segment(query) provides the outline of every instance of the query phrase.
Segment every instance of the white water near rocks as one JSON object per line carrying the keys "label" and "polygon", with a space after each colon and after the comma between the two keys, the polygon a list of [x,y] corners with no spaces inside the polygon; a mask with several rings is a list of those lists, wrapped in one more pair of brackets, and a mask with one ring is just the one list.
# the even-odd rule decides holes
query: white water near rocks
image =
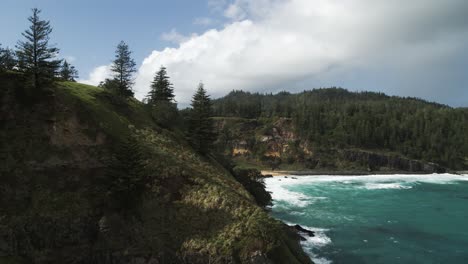
{"label": "white water near rocks", "polygon": [[[448,236],[452,231],[449,226],[440,226],[441,219],[436,223],[427,222],[426,217],[435,214],[434,220],[447,210],[441,201],[449,200],[456,196],[456,203],[451,203],[457,211],[463,209],[464,203],[460,203],[460,199],[466,199],[461,188],[468,185],[468,175],[442,174],[418,175],[393,174],[393,175],[343,176],[294,176],[266,178],[265,182],[267,191],[271,192],[273,200],[272,215],[290,224],[299,224],[305,228],[315,232],[315,237],[303,236],[307,239],[301,243],[304,249],[311,257],[315,263],[341,263],[345,258],[347,263],[373,263],[372,258],[376,259],[375,263],[407,263],[403,261],[411,258],[411,254],[419,254],[418,247],[437,252],[438,244],[428,246],[424,236]],[[463,241],[453,236],[453,242],[449,250],[455,250],[453,263],[462,263],[457,260],[465,256],[465,252],[459,252]],[[454,221],[462,221],[462,217],[455,211],[449,211]],[[417,240],[405,235],[413,232],[422,237]],[[438,230],[430,229],[431,224],[446,233],[437,234]],[[417,230],[418,225],[428,225],[427,230]],[[410,217],[413,209],[415,213],[414,220]],[[394,254],[396,259],[386,259]],[[408,248],[415,248],[413,253]],[[444,257],[441,252],[437,257]],[[432,207],[439,211],[434,213]],[[436,199],[433,204],[430,199]]]}

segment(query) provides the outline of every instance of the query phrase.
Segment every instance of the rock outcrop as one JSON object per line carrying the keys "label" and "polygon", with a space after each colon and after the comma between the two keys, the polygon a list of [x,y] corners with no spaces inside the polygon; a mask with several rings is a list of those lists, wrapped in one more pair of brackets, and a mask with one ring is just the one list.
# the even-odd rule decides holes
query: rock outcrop
{"label": "rock outcrop", "polygon": [[339,151],[343,158],[344,159],[350,162],[356,162],[364,166],[367,166],[369,171],[380,171],[382,168],[391,170],[400,171],[414,172],[433,173],[444,173],[446,169],[434,163],[413,160],[396,155],[388,154],[382,154],[365,151],[347,150],[343,150]]}

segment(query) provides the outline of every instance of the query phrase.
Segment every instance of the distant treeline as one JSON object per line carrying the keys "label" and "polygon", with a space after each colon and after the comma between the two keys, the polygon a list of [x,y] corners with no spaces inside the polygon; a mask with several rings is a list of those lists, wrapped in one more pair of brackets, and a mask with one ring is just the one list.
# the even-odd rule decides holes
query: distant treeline
{"label": "distant treeline", "polygon": [[359,148],[397,152],[411,158],[435,162],[451,168],[461,168],[466,166],[468,154],[468,108],[455,108],[414,98],[391,97],[382,93],[368,92],[351,92],[341,88],[328,88],[302,92],[297,94],[282,92],[275,94],[263,94],[234,91],[224,97],[213,102],[215,116],[250,118],[267,118],[286,117],[292,119],[298,134],[302,139],[310,141],[315,148]]}

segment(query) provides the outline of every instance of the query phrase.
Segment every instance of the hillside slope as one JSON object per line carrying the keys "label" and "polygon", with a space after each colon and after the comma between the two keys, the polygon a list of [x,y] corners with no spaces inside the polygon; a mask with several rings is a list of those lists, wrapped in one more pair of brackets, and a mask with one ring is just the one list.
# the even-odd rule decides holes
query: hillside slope
{"label": "hillside slope", "polygon": [[[180,135],[157,127],[146,113],[141,103],[135,100],[122,100],[99,88],[75,83],[60,83],[43,93],[39,99],[31,100],[34,96],[21,86],[21,75],[5,74],[0,76],[0,161],[0,263],[311,263],[299,246],[297,236],[288,232],[284,225],[268,216],[266,212],[255,204],[253,197],[222,167],[212,160],[202,157],[195,153]],[[128,175],[129,167],[134,174]]]}
{"label": "hillside slope", "polygon": [[213,101],[218,123],[220,147],[229,155],[236,157],[239,162],[264,167],[268,164],[281,164],[282,169],[355,170],[388,171],[439,172],[446,168],[456,170],[466,169],[468,164],[468,112],[462,108],[454,108],[414,98],[391,97],[381,93],[365,92],[352,92],[339,88],[328,88],[301,92],[297,94],[282,92],[275,94],[253,94],[248,92],[234,91],[224,97]]}

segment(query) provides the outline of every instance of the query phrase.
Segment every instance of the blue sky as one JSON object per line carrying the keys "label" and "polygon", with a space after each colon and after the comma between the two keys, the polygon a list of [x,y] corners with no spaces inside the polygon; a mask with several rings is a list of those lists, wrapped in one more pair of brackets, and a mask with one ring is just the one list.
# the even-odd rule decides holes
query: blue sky
{"label": "blue sky", "polygon": [[62,56],[75,58],[74,63],[84,78],[94,67],[110,62],[113,58],[115,47],[121,39],[129,44],[137,62],[141,62],[152,50],[165,48],[174,44],[161,38],[162,35],[174,29],[181,33],[201,32],[206,29],[206,25],[200,25],[196,23],[197,18],[206,17],[218,17],[204,0],[182,0],[160,1],[137,0],[127,1],[103,0],[81,0],[77,1],[61,0],[2,0],[0,15],[1,43],[5,46],[14,47],[21,34],[28,26],[27,18],[31,13],[31,8],[36,7],[42,10],[42,18],[51,21],[54,30],[51,39],[51,43],[57,43]]}
{"label": "blue sky", "polygon": [[127,41],[138,65],[134,88],[137,98],[142,99],[148,91],[150,82],[156,70],[162,65],[166,66],[175,88],[176,98],[181,106],[187,105],[198,83],[202,80],[213,97],[221,96],[236,88],[256,92],[298,91],[321,87],[340,86],[353,91],[378,91],[393,95],[418,97],[454,106],[468,106],[468,21],[467,16],[468,0],[395,0],[391,1],[355,0],[186,0],[163,1],[83,0],[78,1],[58,0],[2,0],[0,12],[0,44],[13,47],[28,25],[27,18],[34,6],[42,9],[42,18],[50,20],[54,30],[50,40],[61,48],[61,57],[70,58],[80,72],[80,82],[96,85],[111,74],[109,66],[114,56],[115,47],[120,40]]}

